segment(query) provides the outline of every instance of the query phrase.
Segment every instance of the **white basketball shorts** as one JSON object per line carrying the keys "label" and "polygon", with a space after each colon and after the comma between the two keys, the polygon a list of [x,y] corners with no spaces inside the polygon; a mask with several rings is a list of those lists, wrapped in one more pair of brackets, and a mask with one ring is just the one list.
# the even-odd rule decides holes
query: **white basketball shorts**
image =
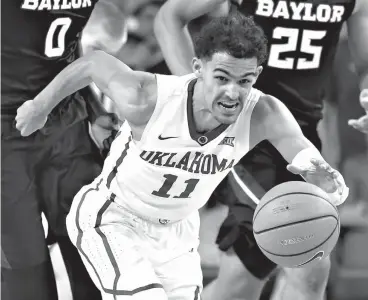
{"label": "white basketball shorts", "polygon": [[199,255],[197,249],[199,242],[199,216],[197,212],[178,222],[162,224],[145,220],[136,216],[114,202],[114,201],[103,188],[101,180],[96,180],[91,184],[82,188],[75,197],[69,214],[67,218],[67,228],[71,240],[77,248],[92,279],[101,292],[104,300],[130,299],[139,300],[199,300],[202,287],[202,274]]}

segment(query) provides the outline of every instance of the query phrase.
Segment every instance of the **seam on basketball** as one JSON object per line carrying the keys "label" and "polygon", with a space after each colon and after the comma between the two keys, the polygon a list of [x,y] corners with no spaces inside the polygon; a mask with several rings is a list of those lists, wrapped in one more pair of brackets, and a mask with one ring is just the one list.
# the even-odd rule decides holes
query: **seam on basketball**
{"label": "seam on basketball", "polygon": [[279,198],[284,196],[297,194],[300,195],[300,194],[305,195],[309,195],[314,196],[318,198],[322,199],[329,203],[335,210],[338,214],[338,211],[336,207],[329,201],[321,196],[310,193],[300,192],[291,192],[286,194],[280,195],[274,198],[261,207],[257,213],[253,218],[253,221],[263,208],[267,205],[273,201],[278,199]]}
{"label": "seam on basketball", "polygon": [[325,218],[331,217],[335,219],[338,223],[338,219],[335,216],[331,215],[327,215],[323,216],[297,221],[294,222],[281,225],[267,229],[259,231],[254,231],[254,227],[253,230],[253,232],[256,234],[261,234],[266,232],[271,231],[275,229],[286,227],[297,224],[303,223],[309,221],[313,221]]}

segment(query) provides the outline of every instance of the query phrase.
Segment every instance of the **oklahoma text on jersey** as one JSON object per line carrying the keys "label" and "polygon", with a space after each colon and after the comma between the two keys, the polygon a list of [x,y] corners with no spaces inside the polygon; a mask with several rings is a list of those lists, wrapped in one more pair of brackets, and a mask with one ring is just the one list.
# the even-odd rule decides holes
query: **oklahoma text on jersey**
{"label": "oklahoma text on jersey", "polygon": [[216,174],[217,172],[221,172],[227,169],[231,169],[235,161],[233,158],[228,164],[228,159],[222,159],[220,164],[218,157],[214,154],[210,154],[204,155],[203,153],[197,152],[194,153],[189,151],[183,155],[180,159],[178,157],[174,158],[179,154],[175,153],[169,153],[153,151],[143,151],[140,155],[140,157],[151,164],[159,166],[175,168],[181,169],[187,171],[191,173],[212,174]]}
{"label": "oklahoma text on jersey", "polygon": [[315,4],[306,2],[286,1],[280,1],[275,3],[271,0],[258,0],[258,6],[256,11],[256,15],[268,17],[290,19],[294,20],[307,21],[315,21],[322,22],[337,23],[342,21],[342,17],[345,11],[345,7],[341,5]]}

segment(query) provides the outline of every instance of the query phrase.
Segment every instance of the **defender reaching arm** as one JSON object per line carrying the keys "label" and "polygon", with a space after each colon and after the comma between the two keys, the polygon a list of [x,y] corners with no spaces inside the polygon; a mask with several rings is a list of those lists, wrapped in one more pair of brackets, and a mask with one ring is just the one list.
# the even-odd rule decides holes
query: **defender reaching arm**
{"label": "defender reaching arm", "polygon": [[17,128],[23,136],[27,136],[44,126],[48,115],[55,106],[67,96],[82,88],[94,82],[101,91],[114,101],[117,107],[122,113],[125,119],[130,123],[131,127],[138,127],[145,123],[149,118],[155,106],[156,100],[156,83],[155,76],[149,73],[133,71],[127,65],[110,55],[101,51],[93,51],[75,61],[60,72],[46,88],[32,100],[27,101],[18,109],[16,118]]}
{"label": "defender reaching arm", "polygon": [[191,62],[193,57],[195,56],[191,37],[186,26],[191,20],[210,13],[215,16],[224,16],[228,14],[230,4],[228,0],[169,0],[161,7],[155,18],[154,27],[156,38],[159,44],[166,62],[172,73],[176,75],[184,75],[192,72]]}
{"label": "defender reaching arm", "polygon": [[[82,32],[80,47],[81,56],[95,50],[102,50],[113,55],[117,55],[122,47],[126,43],[127,37],[126,15],[127,17],[130,13],[130,5],[128,5],[127,1],[119,0],[99,0],[95,5],[91,15],[87,23]],[[88,97],[90,98],[87,102],[89,121],[94,124],[99,117],[102,117],[110,119],[111,114],[108,114],[102,104],[97,97]],[[110,120],[111,123],[114,120]]]}

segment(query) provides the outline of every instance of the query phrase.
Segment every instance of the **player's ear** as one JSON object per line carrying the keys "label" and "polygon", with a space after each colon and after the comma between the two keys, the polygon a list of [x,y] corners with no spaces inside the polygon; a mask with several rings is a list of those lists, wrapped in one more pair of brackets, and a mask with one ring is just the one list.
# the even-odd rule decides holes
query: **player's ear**
{"label": "player's ear", "polygon": [[192,61],[192,66],[193,72],[198,78],[202,77],[202,62],[199,58],[195,57],[194,57]]}
{"label": "player's ear", "polygon": [[255,73],[256,73],[255,80],[254,78],[254,83],[253,83],[254,85],[257,80],[259,76],[263,70],[263,67],[262,66],[258,66]]}

